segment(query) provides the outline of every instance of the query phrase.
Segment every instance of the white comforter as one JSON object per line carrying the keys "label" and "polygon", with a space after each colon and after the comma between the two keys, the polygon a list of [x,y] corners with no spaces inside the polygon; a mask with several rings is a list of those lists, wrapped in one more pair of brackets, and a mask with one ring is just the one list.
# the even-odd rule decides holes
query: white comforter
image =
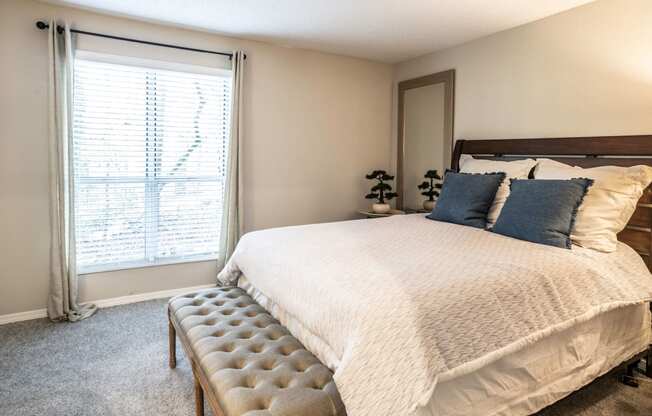
{"label": "white comforter", "polygon": [[409,415],[430,399],[439,375],[450,370],[450,377],[469,372],[552,333],[611,309],[650,300],[652,296],[652,278],[639,256],[622,243],[616,253],[602,253],[580,248],[568,250],[525,242],[473,228],[427,220],[420,214],[376,219],[280,228],[249,233],[241,239],[234,254],[218,278],[220,284],[235,284],[241,275],[323,342],[315,353],[320,358],[335,362],[335,380],[350,416]]}

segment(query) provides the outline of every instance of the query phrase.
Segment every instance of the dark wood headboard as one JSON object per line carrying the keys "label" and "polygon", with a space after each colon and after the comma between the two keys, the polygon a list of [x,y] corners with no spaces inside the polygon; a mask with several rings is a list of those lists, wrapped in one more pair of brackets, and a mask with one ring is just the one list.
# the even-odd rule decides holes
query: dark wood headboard
{"label": "dark wood headboard", "polygon": [[[624,166],[645,165],[652,165],[652,135],[582,137],[568,138],[468,140],[457,140],[452,156],[451,167],[458,170],[460,154],[468,154],[478,158],[498,160],[515,160],[527,157],[545,157],[568,164],[587,168],[608,165]],[[619,240],[629,245],[641,255],[649,269],[652,271],[652,189],[647,188],[639,201],[637,209],[626,227],[618,236]]]}

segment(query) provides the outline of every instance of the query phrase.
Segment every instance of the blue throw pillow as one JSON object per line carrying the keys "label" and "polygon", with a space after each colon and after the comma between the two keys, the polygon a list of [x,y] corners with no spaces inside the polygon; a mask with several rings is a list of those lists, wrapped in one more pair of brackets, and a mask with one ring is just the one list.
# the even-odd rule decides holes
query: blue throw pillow
{"label": "blue throw pillow", "polygon": [[447,172],[444,178],[440,195],[434,208],[427,218],[440,221],[448,222],[480,228],[484,228],[486,224],[486,217],[499,187],[505,177],[505,173],[475,174]]}
{"label": "blue throw pillow", "polygon": [[492,230],[496,233],[532,242],[564,248],[571,248],[570,234],[574,223],[577,211],[588,189],[594,181],[590,179],[551,180],[523,180],[511,179],[510,194]]}

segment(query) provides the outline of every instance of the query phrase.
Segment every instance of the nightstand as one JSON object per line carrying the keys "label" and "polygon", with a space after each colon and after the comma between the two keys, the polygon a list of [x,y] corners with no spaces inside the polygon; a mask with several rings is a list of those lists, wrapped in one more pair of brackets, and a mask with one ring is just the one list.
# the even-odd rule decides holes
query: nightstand
{"label": "nightstand", "polygon": [[388,213],[382,214],[372,212],[374,211],[362,210],[358,210],[357,212],[362,215],[367,217],[368,218],[377,218],[386,217],[394,215],[404,215],[405,213],[404,211],[392,209]]}
{"label": "nightstand", "polygon": [[405,214],[410,214],[425,213],[429,213],[432,211],[428,211],[423,209],[416,209],[406,208],[404,211]]}

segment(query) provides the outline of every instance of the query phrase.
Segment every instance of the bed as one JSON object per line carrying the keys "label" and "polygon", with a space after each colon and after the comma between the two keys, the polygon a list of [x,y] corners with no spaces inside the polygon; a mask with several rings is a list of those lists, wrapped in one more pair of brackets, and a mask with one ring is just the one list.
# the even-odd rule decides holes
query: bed
{"label": "bed", "polygon": [[[335,373],[335,379],[350,416],[383,414],[450,415],[529,415],[573,392],[619,364],[648,351],[651,338],[649,303],[652,293],[652,279],[648,270],[651,238],[650,194],[647,190],[627,228],[618,236],[621,241],[615,253],[600,253],[586,249],[563,250],[522,241],[459,225],[429,221],[419,214],[378,219],[272,229],[246,234],[219,278],[221,283],[241,286]],[[542,155],[580,166],[651,164],[652,136],[612,137],[457,141],[451,166],[456,167],[461,154],[503,160]]]}

